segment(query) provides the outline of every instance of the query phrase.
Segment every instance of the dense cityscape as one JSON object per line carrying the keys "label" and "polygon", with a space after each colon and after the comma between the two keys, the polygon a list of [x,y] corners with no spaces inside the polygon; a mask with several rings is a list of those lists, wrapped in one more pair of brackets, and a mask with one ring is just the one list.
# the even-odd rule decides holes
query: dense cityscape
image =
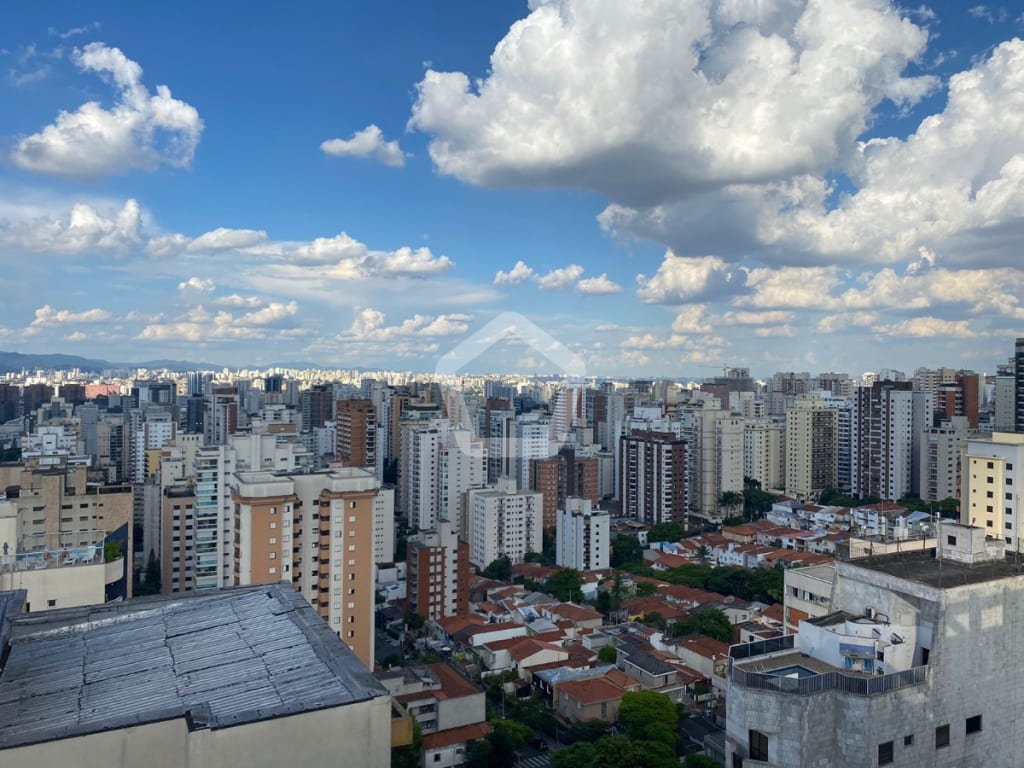
{"label": "dense cityscape", "polygon": [[547,0],[354,3],[139,3],[9,0],[0,7],[0,732],[0,768],[1010,768],[1024,767],[1024,557],[1024,263],[1024,5],[944,0]]}
{"label": "dense cityscape", "polygon": [[[983,691],[960,690],[963,668],[1000,641],[978,637],[1021,619],[1018,512],[1014,465],[1024,466],[1024,337],[994,375],[950,367],[862,374],[779,372],[761,381],[739,367],[699,382],[307,371],[21,371],[0,381],[3,498],[0,502],[0,582],[5,660],[0,677],[0,745],[18,766],[56,754],[54,744],[185,717],[189,729],[224,730],[223,744],[191,743],[205,758],[271,739],[283,755],[303,728],[324,728],[324,707],[340,740],[359,744],[367,765],[614,765],[813,764],[824,749],[832,766],[870,750],[885,765],[895,740],[875,742],[899,723],[915,760],[948,745],[967,756],[996,689],[1011,695],[1017,673],[989,674]],[[967,722],[966,733],[897,718],[916,698],[953,689],[941,719]],[[845,733],[839,724],[865,705],[869,728]],[[82,703],[71,717],[56,702],[65,694]],[[114,692],[120,684],[139,689],[130,702]]]}

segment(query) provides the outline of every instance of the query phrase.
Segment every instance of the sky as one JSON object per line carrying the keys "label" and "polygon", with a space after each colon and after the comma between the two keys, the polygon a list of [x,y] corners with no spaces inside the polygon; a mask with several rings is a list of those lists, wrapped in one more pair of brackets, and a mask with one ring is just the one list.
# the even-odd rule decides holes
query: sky
{"label": "sky", "polygon": [[0,11],[0,280],[4,298],[0,349],[133,361],[174,358],[250,368],[298,361],[324,367],[434,371],[455,361],[467,372],[556,373],[581,364],[588,375],[704,377],[741,365],[764,377],[780,370],[851,372],[950,366],[993,372],[1024,332],[1024,4],[976,5],[951,1],[902,6],[883,0],[572,0],[337,3],[65,3],[11,0]]}

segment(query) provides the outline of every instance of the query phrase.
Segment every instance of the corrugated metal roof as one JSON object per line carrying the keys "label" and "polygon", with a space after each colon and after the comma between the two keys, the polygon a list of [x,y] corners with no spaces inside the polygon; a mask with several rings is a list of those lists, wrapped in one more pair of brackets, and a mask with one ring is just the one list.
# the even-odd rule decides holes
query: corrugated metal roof
{"label": "corrugated metal roof", "polygon": [[300,594],[283,585],[240,588],[25,615],[11,623],[11,652],[0,678],[0,749],[171,718],[187,717],[191,728],[218,728],[365,700],[388,694]]}

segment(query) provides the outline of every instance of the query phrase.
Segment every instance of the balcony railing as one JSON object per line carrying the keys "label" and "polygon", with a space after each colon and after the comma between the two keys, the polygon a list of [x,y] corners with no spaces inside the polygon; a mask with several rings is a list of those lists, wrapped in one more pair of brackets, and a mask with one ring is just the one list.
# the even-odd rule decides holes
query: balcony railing
{"label": "balcony railing", "polygon": [[848,675],[838,670],[800,678],[789,677],[748,671],[733,665],[730,674],[730,679],[733,684],[745,688],[785,694],[808,695],[834,690],[849,694],[868,697],[923,684],[927,681],[927,666],[916,667],[900,672],[871,677]]}

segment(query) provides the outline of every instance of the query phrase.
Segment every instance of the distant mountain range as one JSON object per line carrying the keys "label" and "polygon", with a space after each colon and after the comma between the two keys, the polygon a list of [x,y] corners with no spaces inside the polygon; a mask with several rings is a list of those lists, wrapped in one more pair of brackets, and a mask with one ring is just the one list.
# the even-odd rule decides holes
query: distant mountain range
{"label": "distant mountain range", "polygon": [[165,369],[178,372],[197,370],[218,370],[224,366],[211,363],[170,360],[155,360],[136,362],[114,362],[98,359],[92,359],[79,356],[62,354],[28,354],[0,351],[0,373],[16,373],[26,370],[64,370],[77,369],[89,372],[100,372],[104,370],[145,368],[156,369]]}

